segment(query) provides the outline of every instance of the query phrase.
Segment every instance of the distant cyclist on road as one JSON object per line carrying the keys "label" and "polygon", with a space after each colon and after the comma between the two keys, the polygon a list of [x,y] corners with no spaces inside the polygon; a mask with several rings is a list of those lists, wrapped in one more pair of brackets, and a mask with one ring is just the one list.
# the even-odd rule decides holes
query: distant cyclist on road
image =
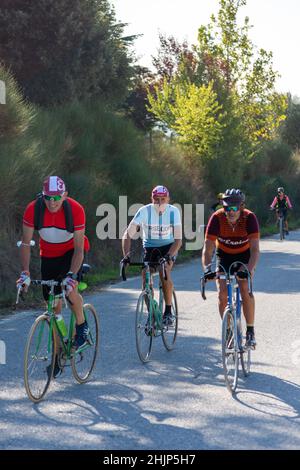
{"label": "distant cyclist on road", "polygon": [[287,216],[288,210],[293,208],[289,198],[285,193],[283,187],[279,187],[277,190],[277,195],[275,196],[273,201],[270,207],[271,210],[276,210],[276,212],[277,222],[279,219],[279,217],[280,211],[283,215],[286,235],[289,235]]}
{"label": "distant cyclist on road", "polygon": [[[245,195],[238,189],[227,189],[223,197],[223,208],[214,213],[209,220],[206,232],[204,248],[202,254],[202,261],[204,272],[204,278],[207,280],[214,278],[211,269],[212,257],[216,246],[217,267],[217,271],[222,271],[221,265],[227,273],[230,266],[234,261],[240,261],[246,265],[252,277],[253,277],[259,256],[259,227],[257,219],[254,213],[244,208]],[[256,346],[254,327],[255,307],[254,297],[249,295],[248,288],[248,283],[244,280],[240,280],[239,283],[243,304],[243,312],[247,323],[246,340],[246,345],[254,349]],[[219,301],[219,311],[222,318],[227,302],[227,294],[226,281],[222,279],[217,279],[217,285]]]}
{"label": "distant cyclist on road", "polygon": [[217,197],[217,201],[216,203],[212,205],[210,209],[212,213],[215,212],[220,209],[223,208],[223,193],[218,193]]}
{"label": "distant cyclist on road", "polygon": [[[151,195],[152,202],[140,208],[130,223],[122,238],[123,262],[130,263],[130,255],[131,239],[135,237],[137,231],[142,230],[144,254],[144,261],[153,262],[166,261],[165,265],[167,276],[167,280],[164,279],[160,271],[160,274],[165,301],[165,311],[163,315],[163,323],[167,326],[171,326],[173,322],[171,308],[172,303],[173,283],[171,277],[171,271],[178,252],[182,244],[182,227],[179,209],[169,203],[170,198],[168,189],[164,186],[159,185],[154,188]],[[145,274],[143,271],[143,286],[145,282]]]}

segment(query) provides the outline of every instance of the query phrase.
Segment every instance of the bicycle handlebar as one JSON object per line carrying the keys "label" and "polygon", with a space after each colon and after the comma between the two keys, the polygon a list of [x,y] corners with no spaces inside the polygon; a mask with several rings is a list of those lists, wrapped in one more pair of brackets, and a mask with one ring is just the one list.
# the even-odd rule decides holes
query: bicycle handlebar
{"label": "bicycle handlebar", "polygon": [[[165,267],[165,263],[167,262],[166,260],[162,262],[151,262],[153,261],[138,262],[134,263],[130,262],[125,263],[121,261],[120,264],[120,276],[122,277],[123,281],[127,281],[126,272],[126,265],[131,266],[136,266],[145,268],[158,267],[162,267],[164,280],[167,280],[167,273]],[[165,258],[160,258],[163,259]]]}
{"label": "bicycle handlebar", "polygon": [[[31,285],[35,285],[37,286],[44,285],[50,287],[61,286],[66,286],[67,284],[65,278],[63,281],[45,280],[31,280]],[[23,294],[23,288],[21,285],[17,287],[17,289],[16,306],[19,302],[19,300],[20,296],[23,300],[22,292]],[[62,296],[66,306],[67,306],[65,291],[65,289],[62,289]]]}
{"label": "bicycle handlebar", "polygon": [[[211,273],[212,277],[208,280],[223,279],[225,280],[229,283],[234,277],[238,282],[238,280],[247,279],[248,281],[248,289],[249,295],[253,294],[252,282],[252,278],[250,273],[246,266],[242,263],[239,264],[243,265],[246,270],[247,271],[238,271],[232,274],[230,274],[230,270],[231,270],[232,265],[230,266],[229,271],[229,272],[218,272],[216,271]],[[203,275],[200,279],[200,289],[203,300],[206,300],[205,289],[205,285],[208,281]]]}
{"label": "bicycle handlebar", "polygon": [[18,244],[16,244],[19,249],[22,245],[24,246],[28,246],[32,247],[35,246],[35,242],[34,240],[30,240],[30,243],[26,244],[28,243],[25,243],[21,240],[16,243]]}

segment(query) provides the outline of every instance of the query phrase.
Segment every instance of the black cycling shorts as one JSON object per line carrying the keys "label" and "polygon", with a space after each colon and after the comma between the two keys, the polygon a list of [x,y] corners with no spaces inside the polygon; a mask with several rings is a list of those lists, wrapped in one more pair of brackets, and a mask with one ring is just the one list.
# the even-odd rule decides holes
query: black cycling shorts
{"label": "black cycling shorts", "polygon": [[[63,256],[53,258],[41,257],[41,272],[42,280],[51,280],[62,281],[70,270],[74,249],[67,251]],[[48,286],[42,286],[44,299],[47,301],[49,297],[49,293],[50,289]],[[55,285],[54,292],[55,295],[59,295],[61,292],[61,287]],[[80,279],[80,270],[77,275],[78,279]]]}
{"label": "black cycling shorts", "polygon": [[[247,265],[249,261],[250,257],[250,249],[248,249],[244,252],[235,254],[227,253],[219,249],[218,249],[216,253],[217,263],[217,270],[219,271],[223,271],[222,267],[224,268],[227,273],[230,267],[233,262],[241,262]],[[236,269],[232,268],[231,273],[235,272],[238,270],[244,268],[239,264],[237,263]]]}
{"label": "black cycling shorts", "polygon": [[287,219],[287,215],[288,211],[287,208],[277,208],[276,210],[277,216],[281,215],[279,214],[282,213],[284,221],[288,220]]}
{"label": "black cycling shorts", "polygon": [[162,258],[167,254],[168,254],[170,249],[172,245],[172,243],[170,244],[159,247],[152,247],[144,248],[144,261],[151,262],[158,262],[160,258]]}

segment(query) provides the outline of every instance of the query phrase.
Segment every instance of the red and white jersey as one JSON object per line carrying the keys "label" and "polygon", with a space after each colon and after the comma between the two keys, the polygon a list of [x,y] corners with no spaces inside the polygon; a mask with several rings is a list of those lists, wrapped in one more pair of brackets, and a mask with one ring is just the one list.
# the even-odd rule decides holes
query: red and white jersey
{"label": "red and white jersey", "polygon": [[[46,206],[44,214],[43,225],[39,231],[40,239],[40,255],[43,257],[56,257],[63,256],[68,251],[74,248],[73,233],[68,232],[66,229],[66,224],[64,208],[62,206],[59,211],[54,213],[50,212]],[[83,207],[76,201],[69,197],[67,199],[71,207],[74,225],[74,231],[77,231],[85,229],[85,212]],[[28,204],[24,212],[23,221],[24,225],[34,228],[34,210],[36,199]],[[84,238],[84,250],[89,251],[89,242],[86,236]]]}

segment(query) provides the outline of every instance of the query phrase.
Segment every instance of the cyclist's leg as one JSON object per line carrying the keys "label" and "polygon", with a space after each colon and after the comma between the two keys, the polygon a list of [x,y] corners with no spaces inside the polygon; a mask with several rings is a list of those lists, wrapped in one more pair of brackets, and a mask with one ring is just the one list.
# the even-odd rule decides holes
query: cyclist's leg
{"label": "cyclist's leg", "polygon": [[[145,262],[156,261],[154,260],[153,259],[153,250],[155,250],[155,248],[144,248],[144,252],[143,261]],[[146,271],[144,268],[142,271],[142,290],[146,289],[145,288],[146,280]],[[155,271],[155,269],[151,268],[150,269],[151,274],[150,281],[150,288],[152,292],[152,296],[154,296],[153,284],[153,280],[152,275]]]}
{"label": "cyclist's leg", "polygon": [[251,349],[255,349],[257,343],[256,343],[254,327],[255,315],[255,300],[253,294],[249,296],[248,287],[248,282],[242,279],[239,283],[240,289],[243,305],[243,312],[246,322],[247,326],[246,333],[246,346]]}
{"label": "cyclist's leg", "polygon": [[240,280],[239,283],[240,290],[243,303],[243,311],[247,324],[247,325],[251,325],[254,326],[255,312],[255,301],[253,293],[250,297],[248,290],[248,284],[247,280]]}
{"label": "cyclist's leg", "polygon": [[164,295],[166,306],[169,305],[171,306],[172,301],[173,287],[174,287],[173,282],[171,276],[171,272],[174,263],[171,260],[170,262],[165,264],[165,268],[167,279],[164,279],[162,270],[161,269],[159,273],[162,284],[162,287]]}
{"label": "cyclist's leg", "polygon": [[[253,294],[250,295],[248,289],[248,284],[247,280],[240,280],[239,283],[240,291],[242,299],[243,312],[246,322],[247,327],[246,336],[246,343],[254,349],[256,344],[254,332],[255,312],[255,299]],[[246,252],[240,254],[239,258],[242,263],[246,264],[249,262],[250,255],[250,251],[247,250]]]}
{"label": "cyclist's leg", "polygon": [[[77,326],[85,324],[85,320],[83,312],[83,298],[79,293],[77,286],[73,291],[68,294],[69,306],[71,310],[74,314],[76,319]],[[63,261],[60,266],[60,271],[56,279],[64,279],[66,275],[70,270],[74,251],[70,250],[62,257]]]}
{"label": "cyclist's leg", "polygon": [[[164,279],[162,268],[159,271],[160,278],[162,286],[165,303],[165,309],[164,316],[168,315],[170,316],[172,315],[171,311],[172,307],[173,291],[174,285],[171,276],[171,272],[174,262],[170,261],[164,265],[167,279]],[[169,251],[172,244],[169,244],[164,246],[160,247],[160,255],[158,259],[165,256]]]}
{"label": "cyclist's leg", "polygon": [[227,303],[227,292],[226,281],[223,279],[217,279],[216,282],[218,294],[218,301],[219,311],[221,318],[223,318],[223,314],[225,310]]}
{"label": "cyclist's leg", "polygon": [[[227,293],[226,280],[222,279],[216,279],[216,283],[218,294],[218,303],[219,311],[221,318],[223,318],[223,314],[227,304]],[[228,271],[230,265],[233,260],[231,256],[219,249],[216,249],[216,271],[220,273],[221,272]]]}
{"label": "cyclist's leg", "polygon": [[[62,256],[53,258],[43,258],[41,269],[43,279],[47,280],[52,279],[59,281],[63,280],[70,269],[74,250],[70,250]],[[88,328],[86,324],[83,312],[83,300],[76,287],[76,289],[68,295],[69,305],[76,318],[76,337],[78,340],[78,345],[83,344],[88,333]],[[61,287],[55,287],[55,295],[61,294]],[[47,294],[44,289],[44,296],[47,297]],[[56,311],[59,312],[59,305]]]}
{"label": "cyclist's leg", "polygon": [[[47,258],[41,257],[41,276],[42,280],[56,280],[57,278],[60,265],[62,262],[62,257],[56,258]],[[56,287],[54,291],[56,298],[55,297],[54,310],[57,316],[62,310],[62,301],[59,297],[61,292],[60,288]],[[44,299],[47,305],[49,297],[50,288],[47,286],[42,286],[42,290]],[[59,339],[56,331],[54,328],[54,333],[56,336],[56,344],[59,344]]]}
{"label": "cyclist's leg", "polygon": [[[254,319],[255,303],[253,293],[250,297],[248,290],[248,284],[247,280],[238,280],[243,304],[243,312],[248,326],[249,325],[254,326]],[[235,258],[234,261],[237,261],[237,265],[236,270],[243,270],[243,266],[239,266],[238,261],[246,265],[248,264],[250,257],[250,249],[232,256]]]}
{"label": "cyclist's leg", "polygon": [[[174,313],[176,317],[176,313],[172,310],[173,297],[174,287],[173,282],[171,278],[171,271],[174,263],[170,261],[170,262],[165,264],[165,270],[167,279],[164,278],[162,269],[159,271],[161,282],[163,294],[165,302],[165,307],[163,313],[163,325],[169,327],[174,326],[174,322],[175,320]],[[177,328],[176,324],[175,322],[176,330]],[[173,309],[175,307],[173,304]]]}
{"label": "cyclist's leg", "polygon": [[76,319],[76,324],[79,325],[83,324],[85,321],[83,313],[83,299],[82,297],[78,292],[77,286],[68,296],[69,304],[70,308],[74,314]]}

